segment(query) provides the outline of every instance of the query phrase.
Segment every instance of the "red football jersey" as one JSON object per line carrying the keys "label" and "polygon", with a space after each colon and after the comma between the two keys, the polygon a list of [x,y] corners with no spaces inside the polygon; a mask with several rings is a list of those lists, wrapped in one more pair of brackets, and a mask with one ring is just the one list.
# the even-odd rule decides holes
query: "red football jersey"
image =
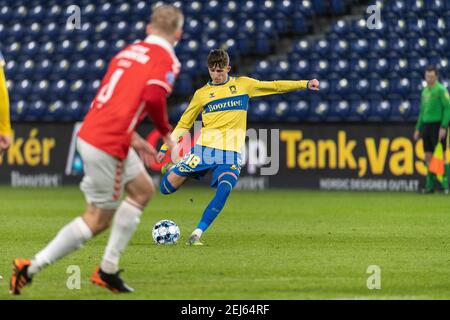
{"label": "red football jersey", "polygon": [[174,82],[180,71],[180,64],[171,45],[165,40],[156,36],[148,36],[145,40],[130,45],[115,56],[110,63],[108,70],[102,81],[101,85],[84,120],[78,135],[85,141],[111,155],[123,160],[127,157],[131,142],[132,135],[136,127],[148,113],[144,97],[145,90],[151,85],[157,85],[163,87],[169,95],[173,88]]}

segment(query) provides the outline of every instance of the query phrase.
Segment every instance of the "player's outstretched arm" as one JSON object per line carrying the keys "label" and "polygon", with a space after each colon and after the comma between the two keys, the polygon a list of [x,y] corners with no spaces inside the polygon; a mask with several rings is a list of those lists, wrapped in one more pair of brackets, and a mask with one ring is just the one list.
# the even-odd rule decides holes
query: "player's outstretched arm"
{"label": "player's outstretched arm", "polygon": [[254,79],[246,77],[242,77],[241,79],[247,87],[248,92],[250,97],[254,97],[275,94],[280,94],[298,90],[303,90],[308,89],[316,91],[319,90],[319,82],[317,79],[307,80],[289,80],[267,81],[261,81]]}

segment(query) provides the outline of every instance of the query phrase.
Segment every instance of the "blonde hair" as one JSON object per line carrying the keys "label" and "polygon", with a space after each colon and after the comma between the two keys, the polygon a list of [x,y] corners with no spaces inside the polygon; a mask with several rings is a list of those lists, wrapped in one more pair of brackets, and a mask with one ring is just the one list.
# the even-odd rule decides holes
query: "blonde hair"
{"label": "blonde hair", "polygon": [[150,23],[152,27],[166,34],[172,34],[181,29],[184,21],[183,15],[180,9],[172,5],[160,5],[155,7],[152,13]]}

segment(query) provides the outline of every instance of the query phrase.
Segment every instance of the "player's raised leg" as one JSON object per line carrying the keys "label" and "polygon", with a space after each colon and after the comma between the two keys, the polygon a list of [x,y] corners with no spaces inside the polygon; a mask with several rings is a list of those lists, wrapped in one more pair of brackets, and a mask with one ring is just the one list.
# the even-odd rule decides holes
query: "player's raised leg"
{"label": "player's raised leg", "polygon": [[160,189],[161,193],[166,195],[171,194],[177,191],[179,187],[184,184],[188,177],[186,176],[182,176],[172,171],[174,170],[168,170],[164,175],[161,180]]}
{"label": "player's raised leg", "polygon": [[205,210],[199,223],[196,229],[194,230],[187,243],[189,245],[202,245],[200,238],[205,230],[209,227],[216,218],[223,208],[232,190],[237,183],[238,176],[232,172],[224,172],[219,175],[216,193],[214,197],[209,204]]}

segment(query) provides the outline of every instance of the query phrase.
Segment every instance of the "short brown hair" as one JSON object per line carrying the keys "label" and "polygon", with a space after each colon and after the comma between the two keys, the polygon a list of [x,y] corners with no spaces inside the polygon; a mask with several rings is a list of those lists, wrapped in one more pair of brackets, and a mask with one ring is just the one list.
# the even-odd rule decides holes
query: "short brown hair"
{"label": "short brown hair", "polygon": [[184,17],[180,9],[172,5],[159,5],[154,8],[151,17],[150,22],[153,27],[160,30],[165,33],[172,34],[181,29],[184,21]]}
{"label": "short brown hair", "polygon": [[215,67],[224,68],[228,66],[230,61],[228,53],[225,50],[221,49],[215,49],[210,51],[207,58],[207,63],[208,67],[213,68]]}
{"label": "short brown hair", "polygon": [[437,77],[439,74],[439,72],[437,68],[435,67],[437,66],[432,65],[428,65],[426,68],[426,72],[434,72]]}

